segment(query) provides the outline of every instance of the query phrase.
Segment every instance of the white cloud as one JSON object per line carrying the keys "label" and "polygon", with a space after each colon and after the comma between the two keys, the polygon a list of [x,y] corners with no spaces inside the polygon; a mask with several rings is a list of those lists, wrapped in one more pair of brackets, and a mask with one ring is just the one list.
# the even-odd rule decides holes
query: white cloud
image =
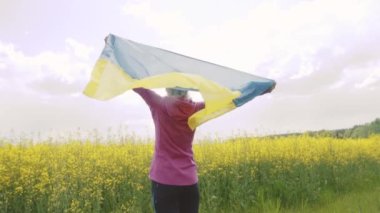
{"label": "white cloud", "polygon": [[330,90],[339,89],[343,87],[345,84],[346,86],[346,82],[343,80],[339,80],[341,81],[338,81],[332,84],[329,88]]}
{"label": "white cloud", "polygon": [[377,85],[377,87],[380,87],[380,61],[379,59],[378,63],[372,64],[367,67],[363,68],[365,69],[360,70],[361,75],[363,75],[365,79],[361,78],[361,82],[355,84],[355,87],[359,88],[363,88],[368,87],[372,88],[372,86]]}
{"label": "white cloud", "polygon": [[7,67],[5,63],[0,62],[0,69],[5,69]]}
{"label": "white cloud", "polygon": [[93,52],[94,48],[90,46],[85,45],[71,38],[67,38],[66,40],[67,46],[68,49],[73,51],[74,55],[80,59],[82,59],[86,60],[90,59],[90,54]]}
{"label": "white cloud", "polygon": [[[233,111],[202,126],[199,130],[229,134],[235,130],[249,131],[257,134],[328,128],[341,128],[368,121],[379,116],[380,103],[377,97],[380,91],[379,79],[380,47],[378,40],[380,36],[380,4],[375,0],[344,0],[282,1],[283,0],[258,1],[245,8],[238,8],[239,14],[228,13],[235,9],[236,2],[221,2],[217,5],[199,0],[195,0],[190,3],[174,3],[170,1],[130,1],[121,8],[122,15],[116,29],[106,25],[103,31],[132,32],[135,38],[150,39],[146,34],[159,35],[159,39],[150,42],[157,46],[205,60],[275,79],[278,83],[273,94],[260,97]],[[91,69],[96,59],[93,48],[72,38],[66,38],[65,52],[42,50],[37,54],[29,54],[21,49],[16,44],[0,42],[0,86],[2,90],[0,98],[5,104],[0,104],[0,129],[15,127],[34,130],[51,128],[58,129],[82,127],[95,128],[103,128],[125,124],[142,134],[153,131],[153,126],[149,110],[141,99],[135,94],[131,92],[107,102],[101,102],[84,97],[80,93],[90,76]],[[111,16],[105,11],[104,17],[117,17]]]}
{"label": "white cloud", "polygon": [[57,75],[53,75],[49,73],[44,76],[29,83],[28,86],[33,89],[37,92],[41,92],[47,94],[53,95],[57,95],[76,94],[81,93],[81,90],[84,88],[82,84],[83,80],[75,81],[70,82],[62,78]]}
{"label": "white cloud", "polygon": [[[379,101],[368,104],[380,90],[379,81],[379,72],[380,46],[378,40],[380,36],[380,4],[374,0],[316,0],[312,1],[262,1],[240,15],[224,21],[200,27],[191,22],[192,17],[188,15],[180,17],[182,21],[192,33],[176,37],[162,33],[165,26],[173,23],[173,30],[177,25],[170,20],[166,20],[165,24],[153,21],[146,12],[153,12],[157,18],[164,15],[165,11],[150,3],[138,3],[150,9],[143,12],[128,13],[128,15],[144,20],[148,28],[161,35],[160,47],[168,49],[198,58],[275,79],[278,83],[271,102],[264,102],[261,97],[260,102],[252,101],[245,109],[238,109],[230,114],[209,122],[205,127],[212,130],[233,128],[228,125],[233,119],[228,116],[233,114],[235,118],[246,118],[242,119],[238,128],[276,128],[281,132],[312,129],[347,127],[379,116]],[[266,103],[269,107],[256,113],[256,109]],[[249,122],[249,120],[259,120],[263,127],[259,127],[255,124]],[[180,14],[184,8],[177,8],[174,12]],[[199,1],[192,1],[196,4],[203,4]],[[247,119],[249,113],[252,119]]]}
{"label": "white cloud", "polygon": [[[145,20],[148,26],[159,33],[164,31],[167,25],[177,32],[181,32],[182,36],[176,37],[163,35],[164,44],[170,48],[224,65],[256,73],[255,68],[271,61],[271,66],[266,70],[261,70],[260,73],[269,77],[292,78],[306,77],[315,71],[313,58],[316,52],[327,45],[335,42],[333,35],[336,31],[335,26],[340,25],[348,25],[349,28],[361,21],[366,17],[369,1],[358,2],[353,0],[343,2],[346,7],[342,8],[342,1],[332,1],[321,0],[317,1],[303,1],[285,9],[279,6],[276,1],[266,1],[254,8],[245,16],[229,20],[222,24],[195,29],[191,24],[191,17],[184,17],[186,21],[181,21],[181,25],[194,30],[191,34],[178,30],[175,21],[179,19],[174,17],[162,23],[153,21],[162,17],[166,17],[167,12],[151,6],[150,1],[139,3],[128,14]],[[285,64],[298,59],[299,63],[293,65],[290,70],[284,69]],[[151,13],[154,13],[155,18],[149,18]],[[176,9],[176,14],[182,11]],[[293,73],[300,69],[298,74]],[[306,56],[310,61],[305,60]]]}
{"label": "white cloud", "polygon": [[[7,131],[13,129],[18,132],[22,131],[31,132],[38,132],[36,131],[48,132],[53,130],[59,132],[77,129],[79,127],[85,130],[90,130],[95,128],[101,131],[106,130],[110,127],[116,127],[124,124],[131,125],[130,129],[144,136],[146,129],[150,129],[150,122],[145,123],[149,117],[149,109],[145,107],[142,100],[137,100],[139,105],[122,105],[120,99],[126,97],[120,97],[108,102],[102,102],[82,96],[75,97],[58,95],[52,96],[46,96],[39,94],[28,94],[14,90],[4,90],[0,95],[0,99],[4,104],[0,104],[0,113],[1,119],[0,126],[0,130]],[[139,123],[134,124],[135,120]],[[124,121],[130,121],[127,123]]]}
{"label": "white cloud", "polygon": [[[337,56],[345,57],[348,50],[352,54],[356,45],[363,41],[357,40],[360,33],[373,28],[374,23],[369,23],[376,13],[376,1],[366,0],[362,1],[354,0],[343,1],[339,0],[317,0],[313,1],[299,1],[295,3],[291,3],[285,8],[277,1],[264,1],[251,9],[246,15],[213,25],[202,28],[196,28],[191,21],[192,17],[183,15],[166,19],[169,14],[182,14],[183,7],[176,10],[166,11],[148,1],[140,1],[136,4],[129,4],[124,7],[124,11],[128,15],[143,19],[148,27],[162,35],[163,43],[168,49],[253,73],[259,74],[278,79],[301,79],[313,77],[312,72],[320,72],[320,68],[326,67],[325,61],[320,61],[323,53],[332,52]],[[164,34],[168,26],[181,35],[177,37]],[[188,30],[181,30],[179,26],[184,26],[188,29],[192,29],[190,34]],[[351,61],[347,66],[355,62]],[[335,73],[342,70],[334,70]],[[330,75],[327,71],[324,75]],[[195,0],[194,4],[200,3]],[[160,22],[154,20],[165,20]]]}
{"label": "white cloud", "polygon": [[89,76],[93,63],[89,58],[92,48],[78,42],[72,39],[67,39],[68,48],[66,52],[55,52],[46,50],[35,55],[28,55],[18,49],[12,44],[6,44],[0,43],[0,59],[2,60],[3,68],[0,72],[0,78],[7,79],[9,83],[18,85],[26,90],[29,90],[28,85],[33,89],[38,88],[39,92],[43,90],[49,94],[53,91],[57,91],[70,93],[74,92],[73,89],[78,90],[78,82],[82,83]]}
{"label": "white cloud", "polygon": [[306,59],[307,60],[302,60],[302,62],[300,64],[298,73],[297,73],[289,78],[291,79],[298,79],[311,75],[315,70],[315,66],[311,61]]}
{"label": "white cloud", "polygon": [[167,37],[171,37],[180,36],[191,33],[192,29],[189,24],[184,18],[180,11],[157,11],[151,7],[151,1],[142,1],[140,2],[130,3],[126,3],[122,8],[122,12],[126,15],[134,16],[140,19],[142,19],[145,24],[150,27],[159,32],[162,36]]}

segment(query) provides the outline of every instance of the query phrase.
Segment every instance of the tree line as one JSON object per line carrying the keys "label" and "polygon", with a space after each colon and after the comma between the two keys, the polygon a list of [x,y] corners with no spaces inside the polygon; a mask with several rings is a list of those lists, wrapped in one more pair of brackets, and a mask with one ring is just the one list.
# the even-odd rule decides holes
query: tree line
{"label": "tree line", "polygon": [[345,138],[366,138],[372,135],[376,134],[380,134],[380,118],[378,118],[373,121],[372,122],[360,125],[356,125],[351,128],[332,130],[309,131],[302,133],[293,133],[276,135],[268,136],[271,137],[276,137],[289,136],[300,135],[305,134],[309,136],[320,136],[324,137]]}

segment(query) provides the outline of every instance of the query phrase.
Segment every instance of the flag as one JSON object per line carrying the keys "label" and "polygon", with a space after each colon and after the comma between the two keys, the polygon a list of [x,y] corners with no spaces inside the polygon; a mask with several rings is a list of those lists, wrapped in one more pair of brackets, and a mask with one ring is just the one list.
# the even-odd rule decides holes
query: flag
{"label": "flag", "polygon": [[94,67],[91,78],[84,91],[84,95],[100,100],[107,100],[119,95],[130,89],[142,87],[149,89],[158,88],[170,88],[177,87],[188,90],[199,91],[205,102],[205,108],[192,115],[188,120],[189,128],[194,129],[201,124],[236,108],[241,106],[256,97],[271,91],[275,85],[275,81],[233,69],[197,59],[152,46],[146,45],[129,40],[111,34],[105,38],[106,44],[101,54]]}

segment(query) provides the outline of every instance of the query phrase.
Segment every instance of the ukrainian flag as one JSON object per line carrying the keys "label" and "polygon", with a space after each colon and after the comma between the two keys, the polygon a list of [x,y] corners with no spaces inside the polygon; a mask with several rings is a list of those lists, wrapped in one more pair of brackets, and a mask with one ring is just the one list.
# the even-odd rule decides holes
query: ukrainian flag
{"label": "ukrainian flag", "polygon": [[194,129],[201,124],[213,118],[217,117],[246,103],[256,97],[272,90],[275,85],[275,81],[215,64],[193,58],[166,50],[142,44],[110,34],[106,39],[106,44],[93,70],[91,79],[84,91],[84,95],[100,100],[107,100],[121,94],[130,89],[142,87],[150,89],[157,88],[166,88],[177,87],[200,92],[205,102],[205,108],[192,115],[188,121],[190,128]]}

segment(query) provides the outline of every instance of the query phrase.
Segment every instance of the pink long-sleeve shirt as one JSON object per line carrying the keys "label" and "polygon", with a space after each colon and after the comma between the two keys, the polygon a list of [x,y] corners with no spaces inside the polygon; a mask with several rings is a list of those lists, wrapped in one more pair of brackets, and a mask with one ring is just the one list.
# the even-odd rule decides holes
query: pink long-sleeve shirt
{"label": "pink long-sleeve shirt", "polygon": [[197,171],[196,165],[193,156],[192,143],[195,131],[192,131],[188,125],[187,121],[190,116],[204,107],[204,102],[197,102],[197,103],[185,98],[179,98],[170,96],[162,97],[150,90],[142,88],[138,88],[133,90],[136,92],[142,97],[149,107],[155,124],[155,149],[150,172],[150,179],[159,183],[171,185],[191,185],[198,182]]}

